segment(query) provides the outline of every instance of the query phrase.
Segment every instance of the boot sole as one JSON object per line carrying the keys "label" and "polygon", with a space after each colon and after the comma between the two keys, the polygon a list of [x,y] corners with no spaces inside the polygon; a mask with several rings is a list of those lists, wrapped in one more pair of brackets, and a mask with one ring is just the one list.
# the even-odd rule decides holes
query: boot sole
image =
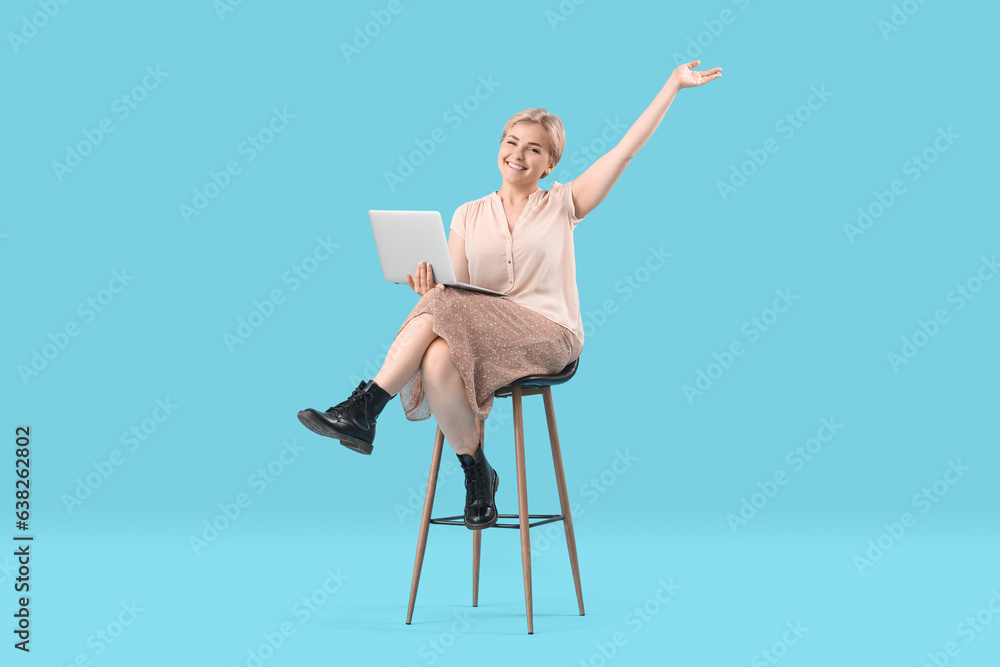
{"label": "boot sole", "polygon": [[341,433],[331,427],[320,417],[318,412],[310,408],[299,412],[298,417],[299,421],[307,428],[317,434],[339,440],[342,445],[351,450],[366,455],[370,455],[373,450],[373,445],[369,443],[346,434]]}
{"label": "boot sole", "polygon": [[[476,525],[470,525],[463,516],[463,521],[468,529],[473,530],[481,530],[493,526],[499,517],[499,514],[497,510],[492,521],[488,523]],[[493,470],[494,478],[493,492],[494,496],[498,488],[499,480],[499,475]],[[494,507],[495,505],[495,497],[494,499]]]}

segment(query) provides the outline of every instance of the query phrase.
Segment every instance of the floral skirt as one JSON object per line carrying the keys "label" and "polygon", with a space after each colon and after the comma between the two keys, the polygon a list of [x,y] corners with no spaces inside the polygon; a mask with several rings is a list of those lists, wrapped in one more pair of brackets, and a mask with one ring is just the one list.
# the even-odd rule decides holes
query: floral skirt
{"label": "floral skirt", "polygon": [[[424,313],[433,313],[433,332],[448,343],[453,363],[462,377],[471,409],[484,421],[492,409],[494,391],[521,377],[557,373],[578,356],[576,339],[568,329],[532,310],[508,299],[468,290],[447,287],[443,289],[433,289],[424,294],[401,326],[400,332],[412,318]],[[418,370],[399,392],[400,400],[409,421],[425,420],[432,415],[422,387],[422,371]]]}

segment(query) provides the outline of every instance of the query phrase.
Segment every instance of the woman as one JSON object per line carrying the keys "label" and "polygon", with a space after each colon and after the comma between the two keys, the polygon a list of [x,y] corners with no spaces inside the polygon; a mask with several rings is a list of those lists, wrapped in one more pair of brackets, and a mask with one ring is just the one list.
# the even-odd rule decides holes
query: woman
{"label": "woman", "polygon": [[691,70],[700,64],[699,59],[676,67],[659,93],[615,147],[597,160],[582,174],[566,184],[555,183],[549,191],[538,189],[538,181],[551,173],[561,158],[565,140],[561,119],[541,109],[529,109],[512,116],[503,129],[497,163],[502,177],[501,189],[457,208],[450,227],[449,249],[457,280],[505,293],[502,298],[433,283],[433,267],[421,263],[407,282],[421,297],[397,333],[380,370],[372,381],[361,383],[347,400],[323,412],[309,408],[298,413],[299,420],[311,431],[337,439],[350,450],[371,454],[377,416],[397,392],[409,420],[423,420],[432,414],[461,462],[466,479],[465,525],[472,530],[490,527],[498,520],[494,499],[499,477],[486,460],[477,431],[476,418],[487,419],[496,389],[526,375],[555,374],[580,355],[584,341],[576,283],[572,233],[576,225],[603,201],[629,162],[655,131],[680,88],[700,86],[721,75],[721,67],[699,73]]}

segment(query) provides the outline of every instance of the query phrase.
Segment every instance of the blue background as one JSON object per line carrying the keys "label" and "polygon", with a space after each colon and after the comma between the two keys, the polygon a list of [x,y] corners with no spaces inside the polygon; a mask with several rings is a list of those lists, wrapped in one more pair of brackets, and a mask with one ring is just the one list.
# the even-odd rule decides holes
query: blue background
{"label": "blue background", "polygon": [[[1000,280],[983,280],[1000,245],[993,208],[997,147],[993,85],[995,3],[887,2],[503,3],[363,3],[244,2],[224,12],[211,3],[49,2],[5,2],[2,270],[5,511],[13,537],[14,427],[31,426],[31,654],[12,649],[15,559],[0,557],[5,664],[198,665],[429,664],[767,664],[798,665],[995,665],[1000,649],[1000,527],[997,522],[997,333]],[[575,232],[579,293],[588,336],[577,377],[553,391],[580,556],[586,616],[579,617],[561,528],[534,529],[534,636],[526,635],[517,531],[486,531],[479,608],[470,608],[471,535],[464,530],[433,526],[412,626],[403,623],[435,422],[408,422],[395,401],[383,415],[373,457],[360,457],[300,426],[297,410],[336,404],[373,372],[417,296],[382,279],[366,211],[385,208],[440,210],[444,216],[501,186],[495,156],[504,121],[523,108],[542,106],[563,118],[568,136],[564,158],[542,187],[574,178],[645,110],[677,64],[697,58],[725,74],[705,87],[681,91],[661,124],[609,195]],[[532,512],[558,511],[540,400],[526,399],[529,499]],[[513,483],[512,409],[503,399],[488,421],[491,462]],[[454,466],[442,473],[435,515],[460,513],[465,491]],[[239,345],[225,340],[275,289],[282,300]],[[239,169],[196,216],[181,213],[231,160]],[[896,179],[903,190],[860,235],[844,230],[889,190]],[[293,116],[252,161],[243,143],[269,126],[276,111]],[[827,440],[803,466],[787,455],[821,433]],[[52,167],[82,142],[92,151],[67,173]],[[924,343],[906,363],[891,364],[906,337]],[[948,319],[929,337],[913,336],[940,309]],[[516,512],[515,484],[498,492],[500,511]],[[769,312],[779,289],[796,297],[785,313]],[[652,248],[671,254],[661,269],[645,270]],[[325,261],[311,263],[319,238],[337,248]],[[402,161],[419,162],[400,183],[386,182]],[[22,372],[46,346],[50,357],[36,374]],[[438,128],[446,140],[410,159]],[[139,447],[121,439],[132,428],[147,428]],[[315,270],[297,284],[288,272],[306,263]],[[663,582],[679,587],[667,603],[656,600]],[[957,286],[980,290],[958,308]],[[226,527],[197,548],[209,522]],[[106,299],[101,311],[87,315],[86,299]],[[104,119],[114,130],[86,145]],[[157,400],[177,406],[160,423]],[[728,361],[724,353],[738,340],[745,353]],[[239,493],[251,501],[231,521]],[[301,598],[324,600],[304,615]],[[821,420],[841,425],[831,439]]]}

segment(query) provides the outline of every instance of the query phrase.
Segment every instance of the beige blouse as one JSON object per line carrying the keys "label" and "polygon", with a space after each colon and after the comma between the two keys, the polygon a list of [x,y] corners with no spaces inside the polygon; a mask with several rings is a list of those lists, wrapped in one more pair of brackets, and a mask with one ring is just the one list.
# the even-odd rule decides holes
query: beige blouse
{"label": "beige blouse", "polygon": [[575,355],[582,351],[584,337],[575,272],[573,233],[578,221],[572,199],[572,181],[564,184],[555,181],[549,191],[538,189],[530,194],[511,235],[501,198],[496,191],[482,198],[465,203],[456,210],[450,228],[464,239],[471,284],[502,292],[505,298],[531,309],[569,330],[576,339]]}

